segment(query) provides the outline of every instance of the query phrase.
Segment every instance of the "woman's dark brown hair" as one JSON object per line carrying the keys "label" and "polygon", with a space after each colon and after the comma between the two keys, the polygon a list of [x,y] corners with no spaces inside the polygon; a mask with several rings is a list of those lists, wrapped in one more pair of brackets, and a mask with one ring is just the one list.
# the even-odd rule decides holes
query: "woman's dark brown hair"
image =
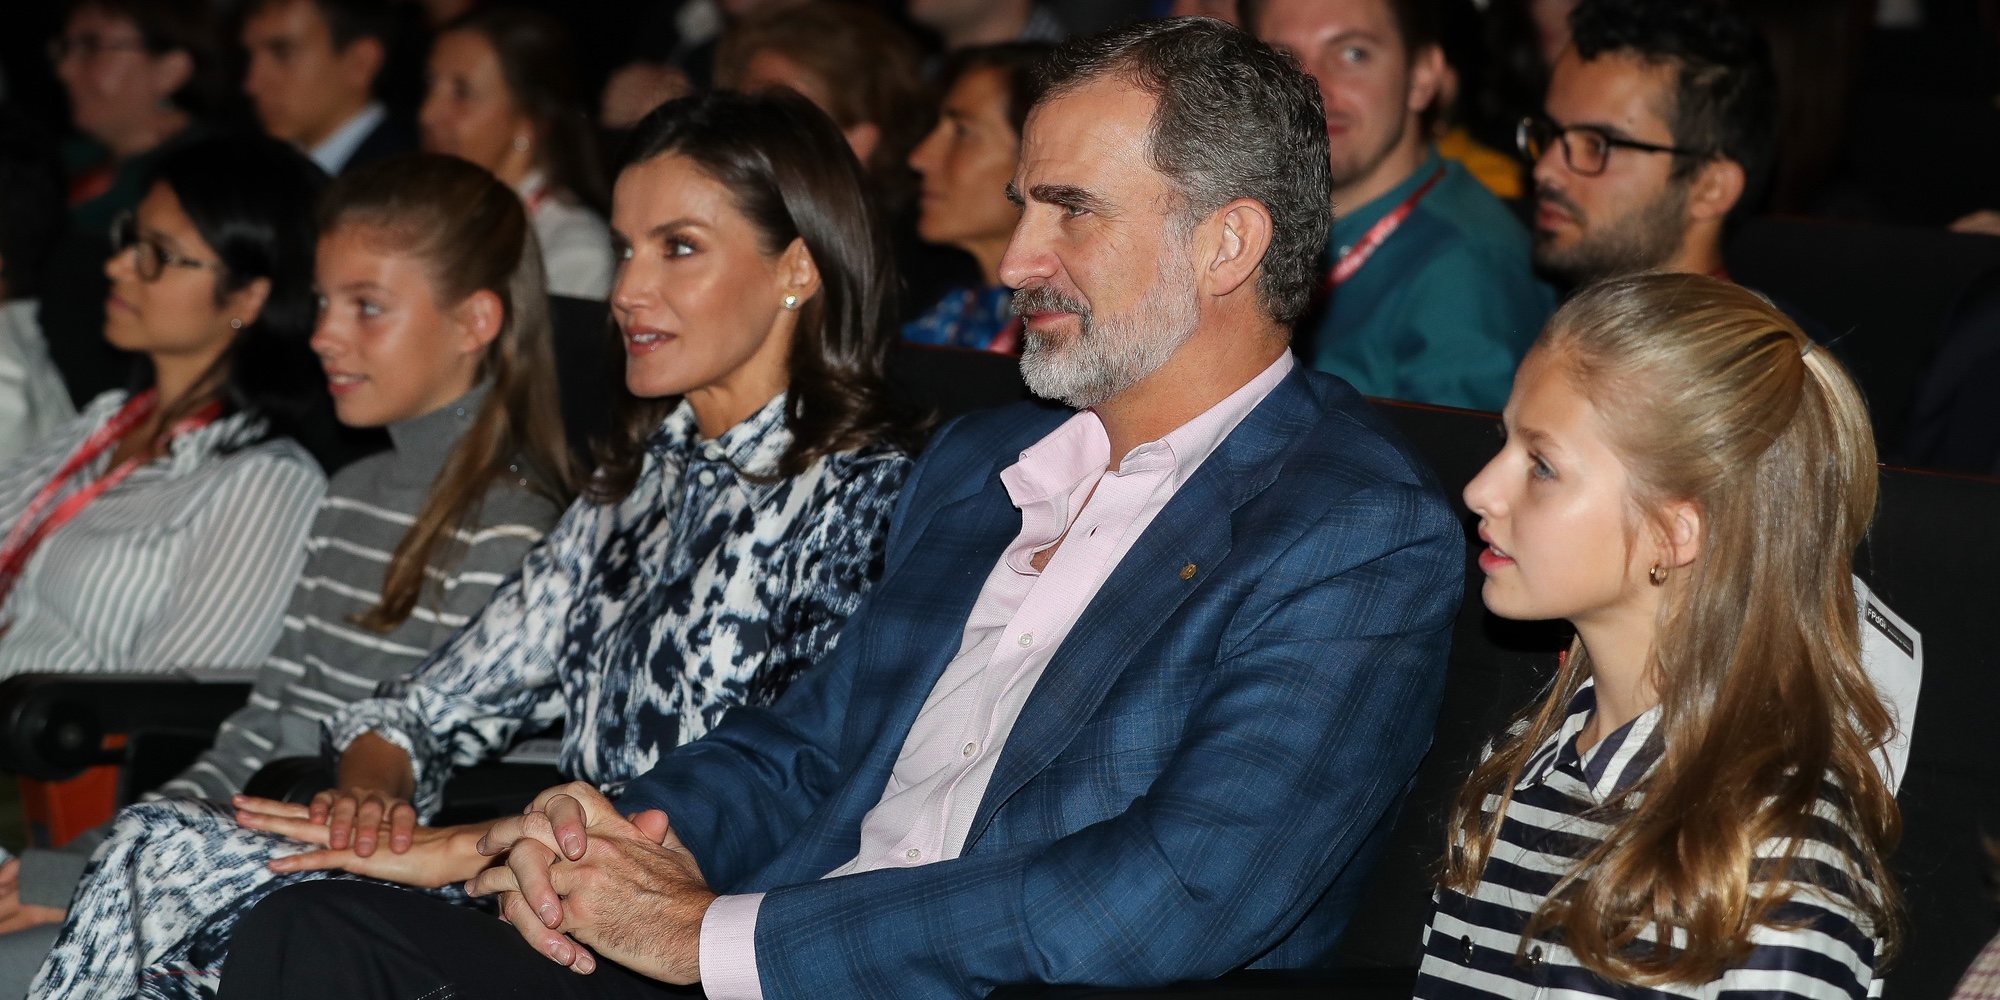
{"label": "woman's dark brown hair", "polygon": [[[751,95],[716,90],[663,103],[637,125],[631,139],[631,166],[669,155],[683,157],[730,192],[736,208],[759,233],[763,254],[774,257],[801,239],[820,276],[820,290],[799,307],[788,364],[787,424],[794,440],[779,462],[779,475],[795,476],[824,456],[888,440],[914,450],[916,436],[891,403],[885,372],[893,331],[887,312],[896,282],[896,267],[864,194],[860,167],[834,123],[806,100],[788,92]],[[678,400],[628,399],[612,440],[599,447],[599,467],[585,494],[599,502],[615,502],[630,493],[640,473],[647,439]]]}
{"label": "woman's dark brown hair", "polygon": [[360,617],[360,624],[386,633],[408,618],[433,570],[456,560],[459,533],[474,524],[482,499],[496,481],[519,479],[559,503],[567,503],[574,478],[556,397],[554,353],[540,248],[519,197],[486,171],[452,156],[413,153],[369,164],[342,175],[328,191],[321,208],[321,232],[357,228],[386,251],[418,260],[425,266],[437,305],[447,308],[482,290],[500,297],[505,319],[486,351],[479,375],[492,385],[473,423],[453,449],[416,518],[392,555],[378,605]]}
{"label": "woman's dark brown hair", "polygon": [[821,81],[829,104],[824,110],[842,130],[871,123],[880,134],[866,165],[873,192],[885,211],[895,213],[909,201],[915,189],[906,158],[932,126],[933,102],[923,91],[920,50],[911,34],[873,9],[850,3],[811,0],[800,5],[785,5],[747,18],[729,29],[718,45],[715,78],[721,86],[740,89],[753,58],[764,51],[782,56]]}
{"label": "woman's dark brown hair", "polygon": [[439,34],[463,31],[478,35],[492,49],[513,104],[533,122],[538,159],[552,190],[568,193],[592,209],[602,213],[608,205],[594,131],[584,113],[587,102],[574,73],[571,41],[565,25],[540,11],[502,6],[476,10],[446,25]]}

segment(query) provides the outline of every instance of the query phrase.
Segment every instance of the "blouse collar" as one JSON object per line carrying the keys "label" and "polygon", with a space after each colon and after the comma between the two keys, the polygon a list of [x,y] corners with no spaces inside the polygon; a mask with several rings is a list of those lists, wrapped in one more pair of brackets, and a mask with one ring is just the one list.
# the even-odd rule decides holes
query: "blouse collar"
{"label": "blouse collar", "polygon": [[1555,770],[1565,769],[1580,777],[1594,801],[1601,803],[1630,789],[1654,767],[1663,751],[1663,735],[1658,725],[1663,707],[1656,705],[1611,733],[1585,753],[1578,754],[1575,743],[1596,708],[1593,682],[1587,679],[1571,699],[1563,726],[1531,755],[1516,786],[1517,792],[1545,782]]}

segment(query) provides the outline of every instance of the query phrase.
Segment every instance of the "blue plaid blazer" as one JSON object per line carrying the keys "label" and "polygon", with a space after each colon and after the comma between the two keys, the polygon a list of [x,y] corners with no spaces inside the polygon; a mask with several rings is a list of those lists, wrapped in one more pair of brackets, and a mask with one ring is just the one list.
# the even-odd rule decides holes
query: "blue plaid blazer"
{"label": "blue plaid blazer", "polygon": [[1021,527],[998,473],[1068,416],[1029,404],[971,415],[943,429],[906,486],[888,543],[885,571],[830,653],[769,708],[737,708],[704,738],[680,747],[623,791],[623,809],[663,808],[718,892],[765,892],[755,940],[765,996],[979,996],[1010,981],[1140,986],[1217,976],[1240,967],[1307,968],[1328,960],[1433,731],[1463,571],[1463,531],[1429,476],[1343,381],[1300,369],[1283,381],[1188,480],[1113,571],[1041,676],[1007,741],[958,860],[821,880],[858,853],[861,819],[877,802],[917,712],[955,652],[985,576]]}

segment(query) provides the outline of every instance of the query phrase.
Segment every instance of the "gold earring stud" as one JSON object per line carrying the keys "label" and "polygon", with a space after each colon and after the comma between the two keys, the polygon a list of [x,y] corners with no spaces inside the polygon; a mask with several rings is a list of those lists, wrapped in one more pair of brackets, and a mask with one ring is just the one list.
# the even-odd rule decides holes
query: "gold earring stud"
{"label": "gold earring stud", "polygon": [[1649,570],[1648,575],[1649,582],[1654,586],[1663,586],[1671,572],[1656,562]]}

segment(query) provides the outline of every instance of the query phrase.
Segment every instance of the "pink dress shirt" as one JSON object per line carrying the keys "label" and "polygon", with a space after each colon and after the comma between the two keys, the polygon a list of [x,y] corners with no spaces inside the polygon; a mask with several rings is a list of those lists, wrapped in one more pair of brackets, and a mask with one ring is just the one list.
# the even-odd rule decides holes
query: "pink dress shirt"
{"label": "pink dress shirt", "polygon": [[[858,855],[825,878],[895,867],[913,867],[957,858],[1012,727],[1047,663],[1116,565],[1180,488],[1228,435],[1288,374],[1296,362],[1288,351],[1250,382],[1165,437],[1135,447],[1111,470],[1108,438],[1096,413],[1083,410],[1027,450],[1000,477],[1022,518],[1022,528],[989,575],[968,617],[961,643],[912,725],[881,798],[863,819]],[[704,918],[699,949],[704,990],[711,1000],[762,1000],[753,939],[762,893],[717,897]],[[1032,566],[1033,556],[1060,541],[1061,545],[1040,572]]]}

